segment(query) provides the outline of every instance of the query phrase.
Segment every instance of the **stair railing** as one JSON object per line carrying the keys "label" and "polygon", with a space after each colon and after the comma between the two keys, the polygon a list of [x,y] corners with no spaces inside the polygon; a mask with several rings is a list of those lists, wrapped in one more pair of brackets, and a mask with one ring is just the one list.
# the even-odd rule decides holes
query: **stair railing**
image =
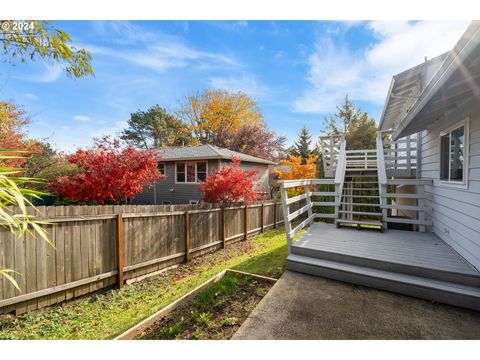
{"label": "stair railing", "polygon": [[335,174],[335,191],[337,195],[335,199],[336,199],[335,214],[335,219],[339,218],[338,217],[338,212],[340,208],[341,204],[341,200],[343,191],[345,177],[346,165],[346,141],[344,136],[341,137],[340,147],[337,166]]}
{"label": "stair railing", "polygon": [[[378,176],[380,201],[384,226],[388,223],[396,223],[411,224],[417,226],[420,232],[426,232],[426,227],[432,224],[429,214],[431,213],[431,209],[425,205],[426,195],[424,188],[433,184],[432,179],[418,179],[420,164],[418,159],[419,137],[411,136],[397,141],[383,140],[383,136],[390,132],[378,131],[376,140]],[[388,210],[393,211],[409,212],[410,216],[406,217],[398,217],[388,216]],[[415,186],[416,193],[400,192],[398,186]],[[403,205],[398,203],[398,199],[410,199],[415,200],[416,204]],[[391,178],[396,176],[414,176],[417,178]],[[388,186],[394,190],[391,193]],[[393,199],[389,205],[388,199]],[[411,143],[415,140],[415,144]]]}
{"label": "stair railing", "polygon": [[[328,198],[333,197],[337,198],[338,192],[321,192],[317,191],[317,185],[335,185],[335,179],[301,179],[299,180],[289,180],[279,181],[280,187],[283,214],[287,241],[289,253],[293,238],[297,233],[305,227],[313,223],[314,219],[319,218],[334,218],[336,214],[328,213],[317,213],[313,212],[313,207],[318,206],[337,206],[337,200],[333,203],[328,201],[312,201],[312,197]],[[289,197],[288,190],[294,188],[303,189],[304,193]],[[306,219],[298,223],[298,216],[307,213]]]}
{"label": "stair railing", "polygon": [[386,207],[386,199],[384,195],[387,189],[387,179],[385,163],[384,154],[384,148],[382,134],[379,130],[376,137],[377,164],[378,181],[378,185],[380,200],[380,204],[382,211],[382,217],[383,227],[386,228],[387,223],[387,219],[388,213]]}
{"label": "stair railing", "polygon": [[344,135],[329,135],[327,136],[320,136],[319,141],[320,148],[322,155],[324,170],[324,176],[328,178],[333,178],[335,174],[342,140],[344,140]]}
{"label": "stair railing", "polygon": [[383,136],[392,134],[394,131],[379,131],[377,134],[377,140],[380,135],[382,142],[386,172],[388,176],[404,176],[408,177],[415,176],[420,167],[418,153],[419,155],[419,134],[409,136],[396,140],[389,139],[387,140],[383,140]]}

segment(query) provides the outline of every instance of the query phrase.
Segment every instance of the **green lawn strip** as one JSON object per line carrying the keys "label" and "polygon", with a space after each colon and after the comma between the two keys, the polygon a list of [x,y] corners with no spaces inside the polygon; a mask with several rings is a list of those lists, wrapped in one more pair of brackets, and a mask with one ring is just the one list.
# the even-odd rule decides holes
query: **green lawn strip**
{"label": "green lawn strip", "polygon": [[226,249],[198,259],[194,259],[190,265],[181,265],[189,270],[186,276],[175,281],[170,271],[149,279],[127,286],[120,290],[112,290],[100,295],[91,296],[72,302],[17,317],[0,318],[0,339],[111,339],[185,294],[226,268],[231,268],[267,276],[278,277],[283,273],[287,250],[284,229],[280,228],[265,233],[238,245],[234,244]]}

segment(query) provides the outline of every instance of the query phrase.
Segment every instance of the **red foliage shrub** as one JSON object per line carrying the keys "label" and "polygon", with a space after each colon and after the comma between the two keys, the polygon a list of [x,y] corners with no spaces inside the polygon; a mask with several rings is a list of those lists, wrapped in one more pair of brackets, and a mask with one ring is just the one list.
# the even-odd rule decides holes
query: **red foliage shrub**
{"label": "red foliage shrub", "polygon": [[104,138],[97,142],[94,148],[87,150],[78,150],[67,158],[69,162],[77,166],[77,170],[73,175],[57,177],[50,182],[49,189],[52,193],[65,197],[63,198],[84,202],[94,202],[101,205],[108,203],[117,203],[142,191],[144,187],[151,187],[161,176],[157,167],[158,155],[153,151],[143,151],[130,146],[121,149],[118,139],[111,142],[108,138]]}
{"label": "red foliage shrub", "polygon": [[232,158],[230,167],[223,165],[221,169],[214,171],[208,175],[204,181],[200,182],[200,188],[203,194],[204,201],[212,203],[223,203],[225,204],[239,202],[253,201],[257,199],[257,193],[254,188],[254,181],[257,171],[255,170],[240,170],[240,158]]}

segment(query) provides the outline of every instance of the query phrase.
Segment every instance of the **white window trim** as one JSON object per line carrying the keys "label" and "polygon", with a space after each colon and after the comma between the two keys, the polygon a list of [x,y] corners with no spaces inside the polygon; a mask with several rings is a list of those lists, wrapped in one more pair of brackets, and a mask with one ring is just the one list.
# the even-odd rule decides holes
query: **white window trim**
{"label": "white window trim", "polygon": [[[459,122],[440,132],[439,139],[439,149],[440,155],[441,153],[441,137],[463,126],[464,128],[464,137],[465,141],[464,148],[464,156],[463,177],[463,181],[441,180],[441,155],[439,161],[439,184],[444,187],[466,189],[468,188],[469,164],[469,140],[470,136],[469,125],[469,116],[463,120]],[[449,147],[451,144],[449,141]],[[449,151],[449,157],[450,155],[450,149]]]}
{"label": "white window trim", "polygon": [[164,170],[164,174],[162,175],[166,177],[167,176],[166,171],[167,173],[167,166],[165,162],[158,162],[157,169],[158,167],[158,165],[163,164]]}
{"label": "white window trim", "polygon": [[[181,161],[175,162],[175,184],[198,185],[199,183],[197,173],[197,164],[200,163],[206,163],[206,173],[208,176],[209,165],[207,160],[191,161],[187,160],[185,161]],[[195,182],[188,182],[186,181],[187,177],[187,163],[189,162],[194,162],[195,164]],[[177,179],[177,163],[184,163],[185,165],[185,182],[178,182]]]}

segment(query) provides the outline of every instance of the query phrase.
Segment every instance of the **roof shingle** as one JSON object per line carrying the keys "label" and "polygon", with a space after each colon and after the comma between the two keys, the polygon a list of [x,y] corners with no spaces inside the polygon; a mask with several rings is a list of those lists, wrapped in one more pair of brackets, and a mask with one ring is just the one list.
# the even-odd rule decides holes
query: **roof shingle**
{"label": "roof shingle", "polygon": [[239,157],[241,161],[274,165],[275,163],[270,161],[238,152],[208,144],[203,144],[205,145],[172,147],[158,150],[158,152],[162,160],[167,161],[184,160],[207,159],[230,159],[233,157]]}

